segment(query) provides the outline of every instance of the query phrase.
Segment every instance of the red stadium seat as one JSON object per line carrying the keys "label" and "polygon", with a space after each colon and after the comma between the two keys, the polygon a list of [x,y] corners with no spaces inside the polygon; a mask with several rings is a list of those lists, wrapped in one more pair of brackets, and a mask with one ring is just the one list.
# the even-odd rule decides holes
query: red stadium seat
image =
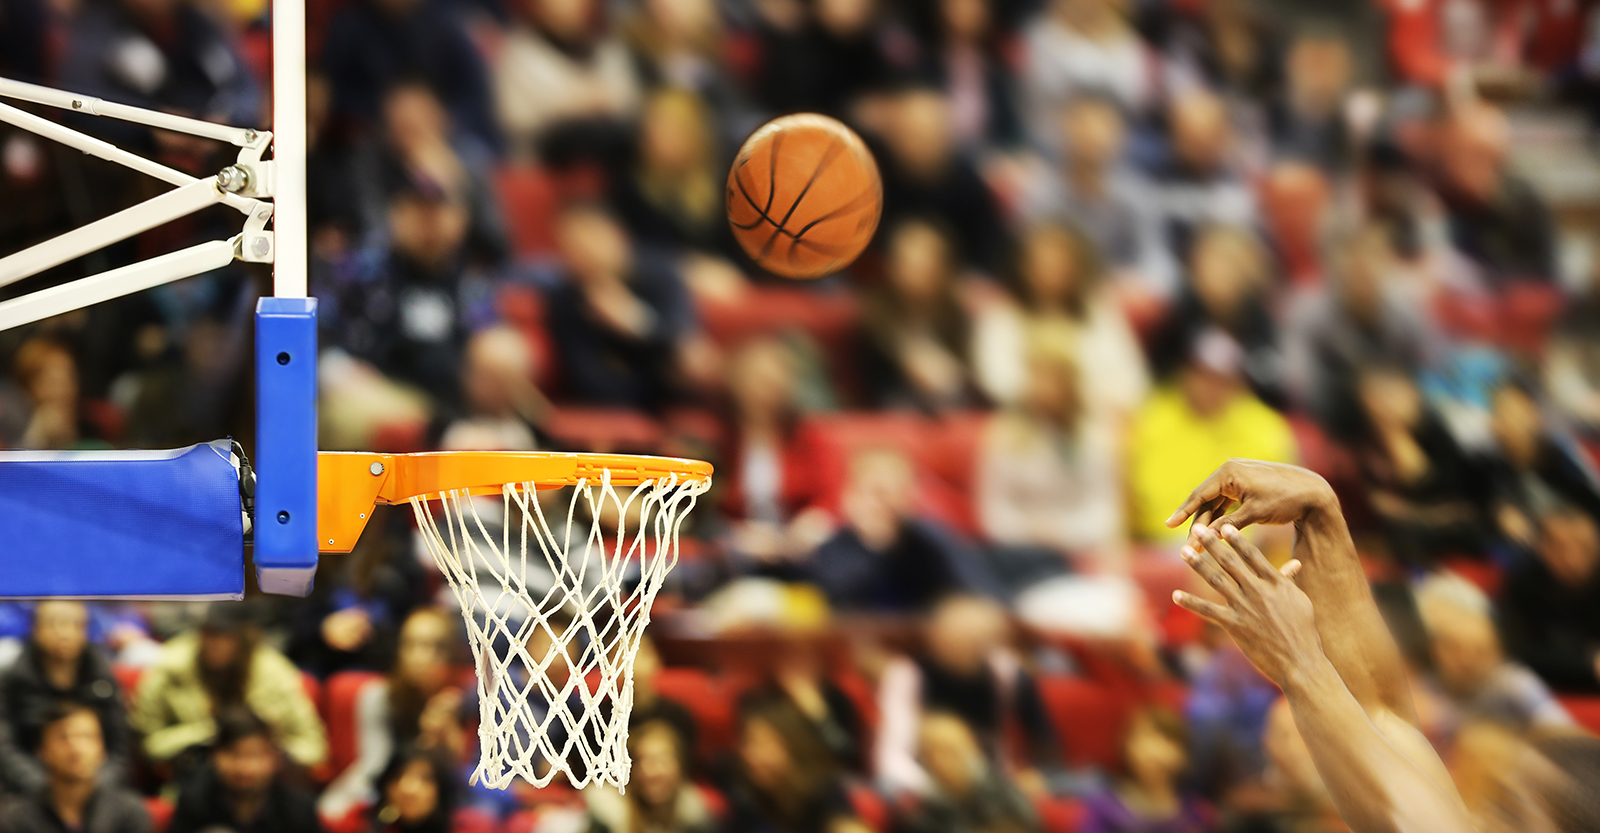
{"label": "red stadium seat", "polygon": [[1038,680],[1042,698],[1069,762],[1078,766],[1091,764],[1111,769],[1116,767],[1120,758],[1121,735],[1133,704],[1111,687],[1070,677],[1046,677]]}
{"label": "red stadium seat", "polygon": [[329,746],[328,764],[334,775],[343,772],[358,755],[356,719],[356,702],[363,689],[382,680],[382,675],[373,672],[351,671],[335,674],[328,679],[326,686],[326,697],[323,715],[326,726]]}
{"label": "red stadium seat", "polygon": [[545,427],[548,434],[563,447],[598,453],[623,452],[652,452],[660,445],[663,433],[661,424],[640,412],[622,409],[576,408],[559,408],[552,411]]}
{"label": "red stadium seat", "polygon": [[452,820],[452,833],[497,833],[498,826],[494,818],[480,809],[468,807],[456,811]]}
{"label": "red stadium seat", "polygon": [[695,668],[674,667],[661,669],[656,684],[659,695],[676,702],[687,708],[695,718],[699,733],[697,759],[709,762],[720,752],[734,746],[737,731],[736,694],[726,681]]}
{"label": "red stadium seat", "polygon": [[1033,804],[1040,820],[1041,828],[1046,833],[1074,833],[1080,829],[1086,817],[1086,808],[1082,802],[1072,799],[1045,796],[1034,799]]}
{"label": "red stadium seat", "polygon": [[1600,697],[1594,696],[1580,696],[1571,695],[1559,697],[1560,702],[1577,723],[1592,733],[1600,734]]}
{"label": "red stadium seat", "polygon": [[701,322],[709,336],[722,347],[731,348],[753,337],[799,331],[810,338],[822,352],[829,378],[842,388],[852,389],[856,356],[852,341],[858,314],[856,300],[852,294],[790,287],[754,287],[728,299],[699,298],[697,306]]}
{"label": "red stadium seat", "polygon": [[555,251],[555,222],[561,199],[559,188],[555,180],[543,169],[532,166],[513,165],[501,168],[497,173],[495,185],[514,251],[519,258],[532,259],[548,256]]}
{"label": "red stadium seat", "polygon": [[852,783],[847,788],[851,805],[862,822],[875,833],[886,833],[890,828],[890,813],[888,804],[881,795],[865,784]]}
{"label": "red stadium seat", "polygon": [[123,692],[124,699],[131,705],[144,672],[144,668],[135,666],[113,665],[112,670],[113,675]]}
{"label": "red stadium seat", "polygon": [[[918,415],[899,412],[876,413],[852,412],[815,417],[809,425],[845,464],[834,467],[842,472],[847,470],[849,459],[860,452],[876,448],[895,449],[908,457],[918,469],[919,511],[932,516],[967,534],[976,534],[976,514],[973,507],[972,483],[978,434],[981,430],[981,418],[953,414],[938,422]],[[824,503],[835,506],[845,484],[842,477]]]}
{"label": "red stadium seat", "polygon": [[170,802],[159,797],[146,797],[144,801],[146,811],[150,817],[153,833],[164,833],[170,822],[175,808]]}

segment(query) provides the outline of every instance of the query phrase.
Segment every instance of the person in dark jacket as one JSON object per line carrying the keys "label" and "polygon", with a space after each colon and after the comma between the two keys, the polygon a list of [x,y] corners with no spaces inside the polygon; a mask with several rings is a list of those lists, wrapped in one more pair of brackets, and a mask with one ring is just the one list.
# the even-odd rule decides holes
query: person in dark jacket
{"label": "person in dark jacket", "polygon": [[729,806],[726,829],[748,833],[822,833],[855,820],[855,811],[830,753],[805,718],[793,705],[779,698],[762,698],[746,702],[741,709],[739,739],[734,770],[724,790]]}
{"label": "person in dark jacket", "polygon": [[7,791],[27,795],[42,791],[50,780],[45,766],[29,752],[39,744],[46,717],[57,700],[78,702],[94,711],[102,728],[106,761],[100,776],[110,782],[121,782],[126,775],[131,741],[121,689],[112,673],[110,663],[98,647],[88,642],[89,612],[81,602],[66,600],[41,601],[35,609],[33,631],[16,663],[0,679],[0,779]]}
{"label": "person in dark jacket", "polygon": [[101,783],[100,774],[107,758],[99,719],[93,707],[69,700],[57,701],[43,718],[36,754],[47,775],[47,785],[34,795],[12,803],[0,813],[0,833],[152,833],[151,819],[138,796],[121,788]]}
{"label": "person in dark jacket", "polygon": [[1592,517],[1579,509],[1566,507],[1552,511],[1542,519],[1537,558],[1525,560],[1508,574],[1500,600],[1501,622],[1509,652],[1539,675],[1555,691],[1600,693],[1600,534]]}
{"label": "person in dark jacket", "polygon": [[182,786],[179,799],[166,833],[195,833],[206,830],[225,829],[237,833],[322,833],[311,794],[287,782],[281,775],[283,756],[273,740],[270,725],[243,707],[230,707],[218,715],[216,740],[207,765],[197,770]]}
{"label": "person in dark jacket", "polygon": [[1547,425],[1540,405],[1530,388],[1511,381],[1494,390],[1491,403],[1491,425],[1498,453],[1490,460],[1493,518],[1505,540],[1530,550],[1536,543],[1535,521],[1549,511],[1564,504],[1580,508],[1600,523],[1600,489],[1572,452],[1562,446]]}
{"label": "person in dark jacket", "polygon": [[374,833],[449,833],[458,798],[459,789],[451,759],[440,750],[410,747],[398,752],[379,779],[380,804],[375,814],[373,828]]}
{"label": "person in dark jacket", "polygon": [[840,503],[846,524],[799,566],[799,578],[820,587],[834,608],[886,612],[910,612],[925,608],[951,592],[979,593],[995,597],[1004,595],[1003,586],[980,554],[937,520],[916,515],[914,475],[909,461],[896,451],[873,450],[861,453],[851,461],[849,482]]}
{"label": "person in dark jacket", "polygon": [[324,44],[323,65],[333,88],[333,115],[357,134],[374,126],[380,118],[383,93],[404,78],[421,78],[450,112],[452,124],[493,150],[502,146],[492,111],[488,70],[466,31],[451,15],[446,5],[414,0],[365,0],[345,6],[333,19]]}
{"label": "person in dark jacket", "polygon": [[587,204],[568,206],[557,225],[564,270],[563,281],[547,297],[548,324],[569,393],[577,400],[598,405],[646,409],[661,405],[675,396],[674,378],[680,353],[692,330],[693,312],[689,294],[670,265],[656,258],[636,256],[620,223],[603,207]]}

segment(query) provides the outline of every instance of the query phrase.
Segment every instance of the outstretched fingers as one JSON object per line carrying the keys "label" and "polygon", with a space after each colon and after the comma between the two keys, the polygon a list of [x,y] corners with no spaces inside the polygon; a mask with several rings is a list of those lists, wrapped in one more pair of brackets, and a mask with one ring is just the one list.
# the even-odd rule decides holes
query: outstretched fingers
{"label": "outstretched fingers", "polygon": [[1221,497],[1222,480],[1217,472],[1213,472],[1210,476],[1191,492],[1184,502],[1165,522],[1167,527],[1175,528],[1185,520],[1201,511]]}
{"label": "outstretched fingers", "polygon": [[1259,580],[1252,569],[1248,566],[1230,542],[1225,540],[1214,530],[1208,527],[1202,527],[1196,532],[1209,557],[1201,560],[1215,562],[1243,590],[1251,593],[1255,592],[1254,583]]}
{"label": "outstretched fingers", "polygon": [[1236,603],[1240,599],[1241,589],[1236,579],[1222,568],[1214,557],[1210,557],[1186,544],[1179,553],[1191,569],[1216,590],[1231,604]]}
{"label": "outstretched fingers", "polygon": [[1260,550],[1245,538],[1237,527],[1231,524],[1224,524],[1219,529],[1221,536],[1259,577],[1271,581],[1280,577],[1279,571],[1273,567]]}
{"label": "outstretched fingers", "polygon": [[1179,590],[1173,592],[1173,600],[1175,604],[1200,616],[1220,626],[1225,625],[1232,621],[1232,611],[1226,607]]}

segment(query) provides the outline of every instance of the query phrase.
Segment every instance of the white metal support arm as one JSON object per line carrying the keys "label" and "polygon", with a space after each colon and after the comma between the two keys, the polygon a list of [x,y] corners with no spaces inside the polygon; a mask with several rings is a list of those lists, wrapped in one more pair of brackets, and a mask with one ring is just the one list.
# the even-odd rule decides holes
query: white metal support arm
{"label": "white metal support arm", "polygon": [[214,241],[0,303],[0,331],[218,268],[234,259],[271,264],[275,259],[274,234],[264,228],[274,213],[275,162],[260,159],[273,136],[270,132],[220,125],[0,78],[0,96],[226,142],[240,147],[237,162],[210,178],[198,178],[117,147],[109,143],[8,104],[0,103],[0,121],[176,186],[175,189],[0,259],[0,288],[220,202],[238,211],[246,217],[242,232],[226,241]]}

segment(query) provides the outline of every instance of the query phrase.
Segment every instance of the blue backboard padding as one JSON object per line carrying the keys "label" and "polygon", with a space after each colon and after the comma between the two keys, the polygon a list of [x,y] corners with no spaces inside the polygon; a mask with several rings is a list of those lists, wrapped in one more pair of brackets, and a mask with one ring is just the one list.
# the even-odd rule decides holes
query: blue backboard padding
{"label": "blue backboard padding", "polygon": [[231,443],[224,441],[174,451],[0,452],[0,597],[135,597],[168,596],[241,597],[244,589],[243,535],[238,475],[230,460]]}
{"label": "blue backboard padding", "polygon": [[255,460],[257,481],[253,552],[259,583],[266,592],[301,595],[309,594],[318,560],[317,521],[317,417],[316,406],[317,308],[315,298],[260,298],[256,315],[257,429]]}

